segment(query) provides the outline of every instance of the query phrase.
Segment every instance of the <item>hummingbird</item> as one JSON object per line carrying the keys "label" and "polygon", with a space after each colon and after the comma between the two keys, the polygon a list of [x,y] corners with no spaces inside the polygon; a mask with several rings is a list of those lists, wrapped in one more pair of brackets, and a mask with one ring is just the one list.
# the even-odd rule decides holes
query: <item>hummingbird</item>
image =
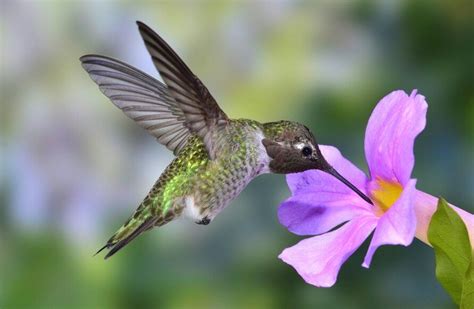
{"label": "hummingbird", "polygon": [[232,119],[227,116],[201,81],[166,42],[160,36],[144,23],[137,21],[138,29],[153,62],[163,81],[158,80],[134,67],[113,58],[94,54],[82,56],[80,60],[83,67],[102,92],[127,116],[145,129],[161,143],[174,153],[175,157],[163,172],[131,217],[126,221],[97,253],[107,248],[106,259],[112,256],[142,233],[156,227],[160,227],[181,216],[186,216],[198,224],[207,225],[257,176],[265,173],[288,174],[314,169],[329,173],[341,181],[367,202],[372,204],[370,199],[341,175],[325,160],[311,131],[302,124],[286,120],[264,123],[247,119]]}

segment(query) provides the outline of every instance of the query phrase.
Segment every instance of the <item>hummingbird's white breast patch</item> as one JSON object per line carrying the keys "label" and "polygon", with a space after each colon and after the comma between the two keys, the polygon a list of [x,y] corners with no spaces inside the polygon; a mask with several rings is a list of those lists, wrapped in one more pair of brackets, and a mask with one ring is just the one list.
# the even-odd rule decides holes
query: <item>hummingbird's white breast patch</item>
{"label": "hummingbird's white breast patch", "polygon": [[260,165],[258,169],[257,174],[269,173],[270,171],[269,166],[271,159],[268,155],[266,149],[261,141],[265,138],[263,132],[259,131],[258,131],[256,135],[257,142],[259,146],[258,152],[259,156],[258,160],[259,164]]}
{"label": "hummingbird's white breast patch", "polygon": [[185,202],[185,207],[183,213],[185,216],[193,220],[194,221],[199,221],[202,219],[201,216],[199,207],[196,206],[194,197],[192,196],[186,196],[184,200]]}

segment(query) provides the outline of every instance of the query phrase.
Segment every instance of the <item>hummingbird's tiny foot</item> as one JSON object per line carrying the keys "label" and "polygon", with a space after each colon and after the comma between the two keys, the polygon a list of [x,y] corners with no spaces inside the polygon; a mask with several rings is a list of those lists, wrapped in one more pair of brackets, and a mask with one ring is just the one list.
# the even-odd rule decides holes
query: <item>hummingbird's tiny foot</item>
{"label": "hummingbird's tiny foot", "polygon": [[204,217],[201,221],[197,221],[196,223],[202,225],[207,225],[209,224],[211,220],[206,216],[207,217]]}

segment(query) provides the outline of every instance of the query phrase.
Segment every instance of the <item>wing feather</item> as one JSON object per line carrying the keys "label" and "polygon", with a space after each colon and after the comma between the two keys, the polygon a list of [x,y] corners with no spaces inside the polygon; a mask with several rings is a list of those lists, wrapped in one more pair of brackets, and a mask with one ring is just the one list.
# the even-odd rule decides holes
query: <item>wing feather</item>
{"label": "wing feather", "polygon": [[215,144],[217,139],[212,138],[214,132],[223,128],[228,122],[228,118],[218,105],[208,90],[203,84],[164,40],[150,28],[141,22],[137,22],[142,37],[155,65],[166,85],[133,67],[114,59],[96,55],[87,55],[81,58],[82,65],[106,96],[129,117],[156,137],[158,141],[170,149],[176,154],[184,147],[190,135],[195,134],[201,137],[205,144],[211,159],[216,156],[215,152],[218,148]]}
{"label": "wing feather", "polygon": [[169,93],[169,89],[162,83],[150,76],[124,63],[114,59],[97,55],[87,55],[80,58],[84,68],[89,74],[93,81],[97,83],[101,91],[118,107],[129,117],[156,137],[159,142],[167,147],[176,154],[185,146],[188,138],[192,134],[186,124],[186,119],[184,112],[173,97]]}
{"label": "wing feather", "polygon": [[[172,96],[185,117],[185,123],[188,129],[202,138],[205,144],[211,159],[215,158],[215,139],[211,138],[212,132],[219,130],[228,123],[228,118],[225,113],[221,110],[217,103],[208,90],[174,51],[161,37],[145,24],[138,21],[139,30],[147,49],[151,56],[153,62],[167,86],[168,93]],[[180,147],[181,142],[173,140],[172,146]]]}

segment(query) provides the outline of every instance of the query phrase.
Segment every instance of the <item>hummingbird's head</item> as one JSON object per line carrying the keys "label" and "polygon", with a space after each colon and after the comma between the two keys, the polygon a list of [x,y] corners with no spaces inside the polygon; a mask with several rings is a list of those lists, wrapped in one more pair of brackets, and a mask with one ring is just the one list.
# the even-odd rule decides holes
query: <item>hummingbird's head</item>
{"label": "hummingbird's head", "polygon": [[284,174],[302,172],[311,169],[316,169],[323,170],[330,167],[322,155],[314,136],[306,126],[295,122],[285,121],[264,123],[265,138],[262,141],[268,155],[271,159],[269,166],[271,172]]}
{"label": "hummingbird's head", "polygon": [[341,181],[369,203],[372,204],[369,198],[359,190],[335,170],[326,160],[323,156],[319,148],[315,138],[311,131],[305,126],[296,122],[284,121],[267,123],[263,124],[265,137],[262,142],[270,159],[269,168],[271,172],[285,174],[302,172],[307,170],[316,169],[329,173]]}

